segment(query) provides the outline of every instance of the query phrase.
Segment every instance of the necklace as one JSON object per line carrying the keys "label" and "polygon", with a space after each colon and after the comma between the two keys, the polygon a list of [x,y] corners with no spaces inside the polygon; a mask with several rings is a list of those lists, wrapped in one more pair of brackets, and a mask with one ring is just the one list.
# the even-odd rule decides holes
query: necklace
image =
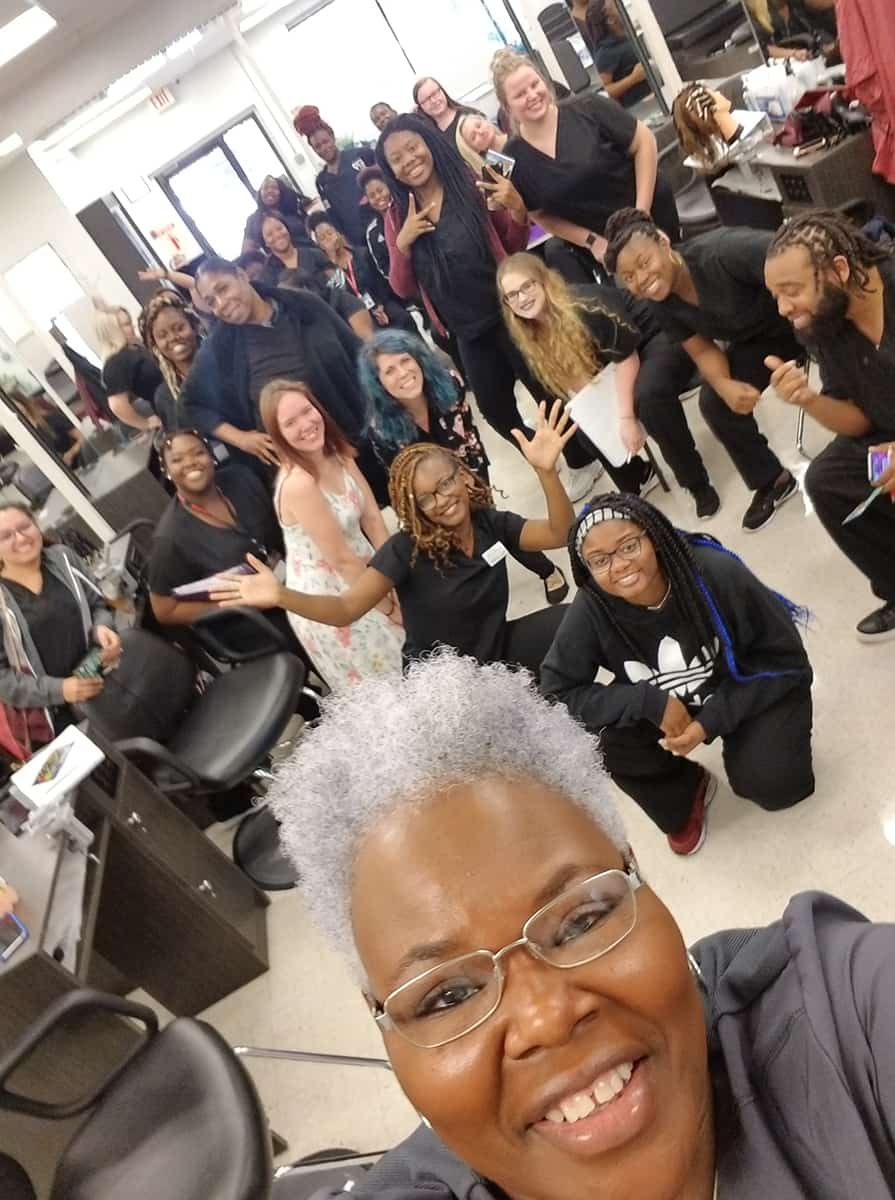
{"label": "necklace", "polygon": [[669,582],[666,590],[661,600],[655,605],[651,605],[647,606],[649,611],[660,611],[666,603],[671,593],[671,583]]}

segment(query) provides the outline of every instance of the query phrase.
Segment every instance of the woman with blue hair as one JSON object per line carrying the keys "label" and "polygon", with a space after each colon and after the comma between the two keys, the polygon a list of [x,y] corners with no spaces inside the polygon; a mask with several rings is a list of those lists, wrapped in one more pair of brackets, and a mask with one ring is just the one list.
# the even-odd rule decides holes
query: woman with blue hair
{"label": "woman with blue hair", "polygon": [[[760,582],[737,556],[711,537],[677,531],[655,507],[632,495],[609,494],[596,498],[571,526],[569,552],[578,592],[541,667],[541,688],[564,702],[575,717],[600,733],[606,766],[615,783],[641,806],[667,836],[672,851],[683,856],[697,852],[706,837],[706,811],[717,788],[714,777],[689,757],[699,745],[721,738],[725,767],[732,790],[769,811],[790,807],[813,793],[811,667],[795,623],[808,614]],[[601,667],[614,676],[610,683],[595,682]]]}
{"label": "woman with blue hair", "polygon": [[[472,474],[489,485],[489,460],[463,389],[450,372],[420,338],[399,330],[379,332],[361,348],[358,359],[360,384],[368,399],[369,434],[371,443],[387,472],[399,451],[414,443],[431,443],[456,453]],[[562,571],[543,553],[519,551],[514,557],[542,579],[548,604],[559,604],[568,595],[568,584]]]}

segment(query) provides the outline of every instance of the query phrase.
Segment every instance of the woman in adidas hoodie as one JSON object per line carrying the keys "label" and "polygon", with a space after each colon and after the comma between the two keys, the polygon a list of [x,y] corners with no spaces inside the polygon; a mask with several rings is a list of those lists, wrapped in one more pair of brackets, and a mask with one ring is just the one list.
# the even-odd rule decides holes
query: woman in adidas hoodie
{"label": "woman in adidas hoodie", "polygon": [[7,720],[0,725],[0,743],[17,758],[50,739],[70,718],[67,705],[92,699],[102,690],[102,679],[83,679],[71,674],[94,643],[101,648],[104,664],[112,663],[120,656],[121,644],[102,594],[80,558],[65,545],[47,545],[29,509],[23,506],[5,505],[0,508],[0,699]]}
{"label": "woman in adidas hoodie", "polygon": [[[657,509],[637,496],[614,494],[598,497],[583,511],[570,532],[569,551],[578,591],[542,666],[541,685],[545,692],[563,701],[575,717],[600,734],[606,767],[617,785],[637,802],[666,835],[673,852],[692,855],[705,839],[706,810],[717,786],[711,774],[689,757],[699,745],[721,737],[725,767],[732,790],[769,811],[790,807],[813,793],[811,667],[795,623],[808,614],[762,584],[733,553],[712,538],[677,531]],[[609,684],[595,680],[601,668],[614,676]]]}

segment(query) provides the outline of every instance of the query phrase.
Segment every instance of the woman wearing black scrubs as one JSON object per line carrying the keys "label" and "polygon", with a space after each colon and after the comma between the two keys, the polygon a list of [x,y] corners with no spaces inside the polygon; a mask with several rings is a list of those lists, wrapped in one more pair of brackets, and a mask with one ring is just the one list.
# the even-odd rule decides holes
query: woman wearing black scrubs
{"label": "woman wearing black scrubs", "polygon": [[[158,366],[141,342],[128,311],[122,307],[107,307],[97,304],[95,310],[95,327],[103,358],[102,381],[111,411],[123,424],[143,431],[157,429],[163,425],[154,408],[155,394],[164,381]],[[135,398],[141,400],[150,410],[149,414],[138,411],[133,402]]]}
{"label": "woman wearing black scrubs", "polygon": [[516,160],[512,179],[533,219],[558,239],[544,250],[548,263],[573,284],[590,283],[606,251],[605,224],[612,212],[632,204],[651,212],[659,226],[675,241],[679,235],[679,220],[671,187],[657,172],[657,146],[652,132],[615,102],[595,95],[572,99],[558,107],[551,86],[527,58],[508,48],[495,55],[492,66],[493,82],[498,98],[520,131],[508,142],[504,152]]}
{"label": "woman wearing black scrubs", "polygon": [[321,199],[334,214],[341,229],[345,232],[352,244],[362,245],[366,221],[360,207],[363,198],[358,180],[359,173],[375,161],[373,152],[369,146],[351,145],[340,149],[337,145],[332,127],[322,120],[319,110],[314,106],[303,106],[294,117],[295,129],[306,137],[312,150],[326,164],[315,180]]}
{"label": "woman wearing black scrubs", "polygon": [[[524,362],[503,325],[495,273],[500,260],[526,246],[530,227],[523,203],[507,179],[495,185],[501,205],[489,210],[466,163],[430,123],[414,116],[402,115],[389,124],[377,147],[377,158],[394,199],[384,222],[390,258],[390,285],[401,298],[420,295],[436,329],[456,335],[465,375],[485,417],[499,434],[515,445],[512,431],[523,427],[514,392],[515,381],[520,379],[538,401],[548,395]],[[566,449],[567,465],[580,469],[594,462],[595,453],[574,440]],[[581,498],[595,478],[593,469],[566,483],[574,499]]]}
{"label": "woman wearing black scrubs", "polygon": [[500,661],[522,666],[536,675],[567,609],[559,604],[508,622],[506,613],[509,596],[506,555],[559,548],[564,543],[575,514],[555,470],[562,451],[574,431],[559,401],[547,417],[541,404],[537,429],[530,440],[517,430],[518,446],[537,475],[547,507],[547,518],[533,520],[495,509],[490,489],[471,475],[460,456],[430,442],[406,446],[395,459],[389,477],[390,495],[401,529],[381,546],[357,581],[338,596],[311,595],[283,587],[272,572],[251,557],[256,575],[222,577],[211,598],[224,606],[247,605],[263,609],[282,608],[311,620],[339,627],[352,624],[396,589],[406,630],[405,658],[420,657],[442,643],[481,661]]}
{"label": "woman wearing black scrubs", "polygon": [[[743,228],[719,228],[675,247],[647,213],[628,208],[615,214],[607,224],[606,266],[633,295],[648,302],[670,341],[682,344],[703,377],[699,406],[712,432],[724,445],[748,488],[755,493],[741,523],[747,532],[755,532],[771,521],[777,508],[798,491],[797,481],[770,449],[752,414],[771,378],[764,357],[775,354],[785,361],[802,357],[804,352],[764,284],[764,263],[773,233]],[[717,342],[728,343],[724,352]]]}
{"label": "woman wearing black scrubs", "polygon": [[605,90],[609,96],[628,109],[651,94],[651,88],[643,66],[619,16],[616,0],[590,0],[587,9],[587,24],[593,46],[594,65]]}

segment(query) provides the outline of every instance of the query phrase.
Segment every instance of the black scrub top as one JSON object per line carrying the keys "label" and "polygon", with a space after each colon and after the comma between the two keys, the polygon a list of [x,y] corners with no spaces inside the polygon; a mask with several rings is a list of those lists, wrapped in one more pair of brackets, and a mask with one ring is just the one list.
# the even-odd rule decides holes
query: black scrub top
{"label": "black scrub top", "polygon": [[[620,208],[634,206],[636,198],[634,163],[629,151],[637,129],[637,120],[614,100],[594,95],[575,99],[559,105],[556,157],[551,158],[518,136],[509,140],[504,152],[515,159],[513,182],[529,210],[568,220],[601,235],[609,216]],[[657,177],[652,212],[654,219],[674,242],[679,239],[679,224],[671,187],[660,173]]]}
{"label": "black scrub top", "polygon": [[660,302],[647,301],[665,332],[673,342],[682,342],[697,334],[709,339],[740,343],[766,337],[769,341],[792,338],[792,327],[778,312],[776,303],[764,284],[764,267],[767,250],[774,236],[772,232],[741,228],[723,228],[710,231],[675,247],[689,268],[700,302],[698,308],[673,295]]}
{"label": "black scrub top", "polygon": [[613,288],[594,284],[574,286],[571,290],[576,300],[582,302],[585,307],[579,309],[579,315],[598,349],[598,354],[602,362],[621,362],[640,349],[649,336],[634,317],[633,312],[636,302],[629,306],[625,304],[624,294]]}
{"label": "black scrub top", "polygon": [[244,561],[247,553],[262,557],[282,550],[282,538],[270,495],[253,471],[237,465],[231,465],[216,472],[216,484],[233,507],[239,527],[220,527],[208,524],[192,513],[175,497],[171,501],[159,521],[153,536],[148,576],[150,591],[158,595],[171,595],[175,588],[235,567]]}
{"label": "black scrub top", "polygon": [[40,593],[36,594],[20,583],[7,579],[2,582],[18,604],[47,676],[53,678],[68,678],[88,650],[79,604],[68,587],[44,567],[42,574],[43,584]]}
{"label": "black scrub top", "polygon": [[162,374],[154,358],[142,346],[128,345],[110,356],[103,365],[102,376],[103,387],[109,395],[126,394],[134,395],[153,406],[157,388],[163,383]]}
{"label": "black scrub top", "polygon": [[420,553],[411,567],[412,542],[406,531],[395,534],[376,552],[369,565],[393,581],[400,601],[406,633],[404,656],[411,659],[431,651],[438,643],[447,645],[482,662],[501,661],[504,647],[509,588],[505,553],[517,554],[525,519],[514,513],[486,509],[473,512],[474,546],[472,558],[455,551],[442,569],[425,553]]}
{"label": "black scrub top", "polygon": [[362,193],[357,181],[359,173],[375,162],[374,151],[368,146],[351,145],[341,150],[338,169],[335,174],[324,168],[316,178],[317,191],[333,213],[339,225],[352,245],[362,245],[366,221],[366,208],[361,212]]}
{"label": "black scrub top", "polygon": [[[623,36],[611,36],[603,39],[597,48],[595,56],[595,66],[599,76],[608,75],[612,83],[628,77],[640,61],[628,37]],[[618,101],[624,108],[629,108],[651,93],[650,84],[644,80],[628,90]]]}
{"label": "black scrub top", "polygon": [[500,324],[501,314],[496,279],[496,264],[490,251],[472,241],[468,229],[457,210],[448,203],[446,198],[440,218],[433,231],[415,243],[412,249],[412,260],[417,280],[425,291],[445,327],[460,338],[476,338]]}
{"label": "black scrub top", "polygon": [[863,411],[874,427],[868,441],[885,441],[895,439],[895,321],[895,260],[889,260],[878,265],[883,283],[883,297],[885,317],[883,336],[877,348],[851,321],[845,320],[836,336],[821,343],[810,343],[812,352],[820,367],[823,394],[853,403]]}

